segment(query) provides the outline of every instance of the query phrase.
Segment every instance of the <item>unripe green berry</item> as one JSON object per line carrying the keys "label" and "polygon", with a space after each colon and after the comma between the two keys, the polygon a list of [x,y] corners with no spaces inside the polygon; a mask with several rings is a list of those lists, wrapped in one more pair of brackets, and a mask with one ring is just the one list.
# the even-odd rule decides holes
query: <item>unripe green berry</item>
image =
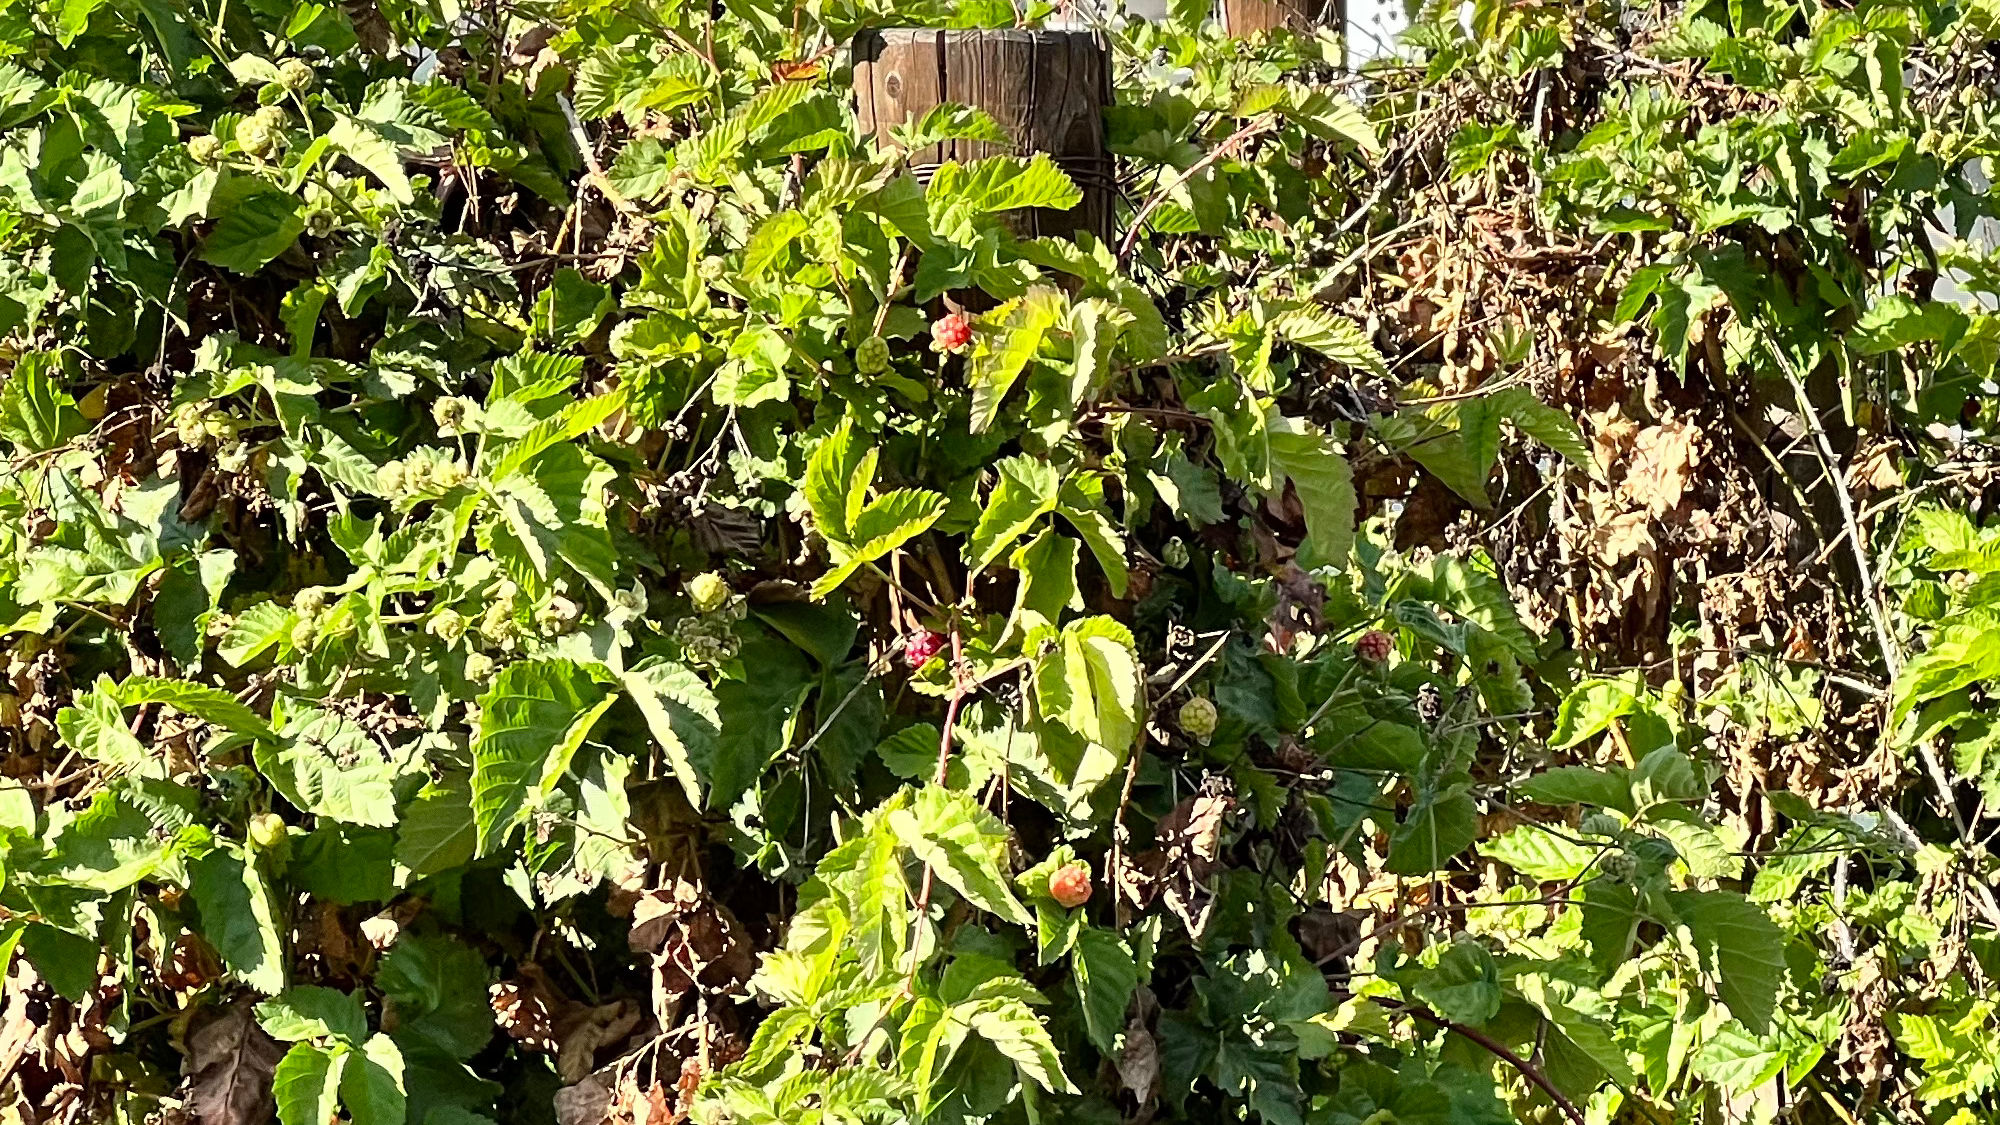
{"label": "unripe green berry", "polygon": [[235,128],[234,139],[239,149],[257,159],[266,160],[276,156],[282,145],[283,116],[281,111],[275,121],[267,116],[268,107],[239,121]]}
{"label": "unripe green berry", "polygon": [[855,362],[857,371],[864,375],[877,375],[887,370],[890,362],[890,350],[888,342],[880,335],[871,335],[860,343],[855,350]]}
{"label": "unripe green berry", "polygon": [[292,93],[302,93],[310,89],[316,81],[316,75],[312,67],[302,59],[292,58],[279,65],[277,82]]}
{"label": "unripe green berry", "polygon": [[433,403],[432,410],[433,419],[441,431],[449,434],[456,431],[463,425],[468,413],[468,401],[461,396],[445,396]]}
{"label": "unripe green berry", "polygon": [[706,572],[697,575],[688,582],[687,591],[696,611],[703,614],[712,613],[722,608],[729,600],[731,593],[728,583],[718,573]]}
{"label": "unripe green berry", "polygon": [[456,643],[466,631],[467,622],[463,615],[450,608],[443,608],[434,613],[426,623],[426,630],[449,646]]}
{"label": "unripe green berry", "polygon": [[292,600],[293,608],[303,615],[310,617],[318,614],[326,604],[327,591],[321,587],[307,587],[295,593]]}
{"label": "unripe green berry", "polygon": [[248,835],[251,843],[260,849],[267,851],[275,850],[284,844],[288,837],[287,827],[281,817],[273,813],[265,812],[252,817],[248,826]]}
{"label": "unripe green berry", "polygon": [[1215,703],[1204,697],[1194,697],[1183,704],[1178,713],[1178,724],[1183,732],[1205,746],[1216,730],[1219,716]]}
{"label": "unripe green berry", "polygon": [[186,143],[186,150],[191,159],[200,164],[210,166],[219,163],[222,157],[223,141],[211,134],[203,134],[190,138]]}
{"label": "unripe green berry", "polygon": [[502,642],[512,638],[516,631],[516,624],[510,607],[503,603],[495,603],[487,608],[482,615],[478,625],[478,630],[483,637],[495,642]]}
{"label": "unripe green berry", "polygon": [[206,404],[201,402],[188,402],[176,407],[171,417],[171,422],[181,444],[191,447],[198,447],[204,443],[208,435],[208,412]]}
{"label": "unripe green berry", "polygon": [[406,467],[402,461],[392,461],[378,467],[375,476],[375,490],[381,495],[392,498],[398,497],[404,492],[406,485]]}

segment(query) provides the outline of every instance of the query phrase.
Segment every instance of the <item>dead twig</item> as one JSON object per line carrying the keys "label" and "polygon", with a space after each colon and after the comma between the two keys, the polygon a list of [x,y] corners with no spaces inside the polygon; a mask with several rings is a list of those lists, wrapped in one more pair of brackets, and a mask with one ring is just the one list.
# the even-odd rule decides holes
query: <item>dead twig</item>
{"label": "dead twig", "polygon": [[1370,997],[1374,1002],[1393,1011],[1398,1011],[1467,1039],[1507,1063],[1525,1078],[1544,1092],[1573,1125],[1586,1125],[1586,1119],[1581,1110],[1532,1063],[1484,1033],[1441,1016],[1426,1008],[1383,997]]}

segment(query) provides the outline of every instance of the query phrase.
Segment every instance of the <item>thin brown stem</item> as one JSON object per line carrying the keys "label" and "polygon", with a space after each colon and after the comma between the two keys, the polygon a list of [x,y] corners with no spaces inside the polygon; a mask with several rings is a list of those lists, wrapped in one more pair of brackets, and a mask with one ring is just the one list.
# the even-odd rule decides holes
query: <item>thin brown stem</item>
{"label": "thin brown stem", "polygon": [[1573,1125],[1586,1125],[1586,1118],[1580,1109],[1542,1073],[1539,1067],[1477,1029],[1449,1020],[1426,1008],[1381,997],[1370,997],[1374,1002],[1393,1011],[1398,1011],[1467,1039],[1507,1063],[1530,1082],[1543,1091]]}

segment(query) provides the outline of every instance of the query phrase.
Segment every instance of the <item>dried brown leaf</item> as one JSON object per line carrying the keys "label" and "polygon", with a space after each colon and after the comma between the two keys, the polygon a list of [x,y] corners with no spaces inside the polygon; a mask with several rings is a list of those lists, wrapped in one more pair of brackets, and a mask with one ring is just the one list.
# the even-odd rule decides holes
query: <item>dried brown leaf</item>
{"label": "dried brown leaf", "polygon": [[192,1088],[187,1102],[200,1125],[262,1125],[273,1118],[275,1105],[271,1090],[273,1073],[284,1051],[257,1025],[251,1000],[244,998],[194,1032],[189,1041]]}

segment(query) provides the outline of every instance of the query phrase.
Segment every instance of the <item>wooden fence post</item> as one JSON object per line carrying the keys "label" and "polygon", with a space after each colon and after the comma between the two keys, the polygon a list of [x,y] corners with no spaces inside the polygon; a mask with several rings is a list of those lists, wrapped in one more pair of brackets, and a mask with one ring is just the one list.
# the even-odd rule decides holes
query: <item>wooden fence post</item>
{"label": "wooden fence post", "polygon": [[1301,34],[1309,34],[1321,27],[1331,27],[1345,34],[1346,0],[1218,0],[1216,11],[1224,32],[1232,36],[1245,36],[1257,31],[1283,27]]}
{"label": "wooden fence post", "polygon": [[910,154],[920,178],[946,160],[965,161],[988,156],[1047,154],[1072,177],[1084,194],[1081,202],[1070,211],[1036,210],[1016,213],[1012,224],[1019,236],[1066,235],[1085,230],[1108,240],[1113,227],[1114,171],[1105,147],[1102,110],[1110,101],[1110,65],[1105,45],[1094,32],[1069,30],[952,30],[899,28],[861,32],[853,43],[854,83],[861,132],[886,140],[890,127],[916,119],[943,102],[981,109],[993,117],[1012,140],[1011,145],[954,139]]}

